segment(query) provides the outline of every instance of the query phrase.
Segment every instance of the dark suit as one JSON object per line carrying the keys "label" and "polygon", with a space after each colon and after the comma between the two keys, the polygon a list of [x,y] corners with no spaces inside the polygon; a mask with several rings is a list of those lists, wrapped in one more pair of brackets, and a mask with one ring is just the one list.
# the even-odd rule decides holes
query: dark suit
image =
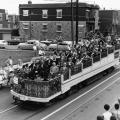
{"label": "dark suit", "polygon": [[43,67],[44,65],[44,80],[47,80],[48,77],[50,72],[50,68],[52,65],[52,60],[50,59],[45,61]]}

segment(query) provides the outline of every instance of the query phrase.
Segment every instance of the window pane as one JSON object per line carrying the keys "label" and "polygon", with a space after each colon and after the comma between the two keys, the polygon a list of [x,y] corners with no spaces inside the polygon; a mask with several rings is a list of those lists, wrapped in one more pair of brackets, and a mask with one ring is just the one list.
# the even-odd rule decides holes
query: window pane
{"label": "window pane", "polygon": [[24,22],[23,25],[23,29],[29,29],[29,23],[28,22]]}
{"label": "window pane", "polygon": [[3,28],[3,24],[0,24],[0,28]]}
{"label": "window pane", "polygon": [[42,18],[48,18],[48,10],[42,10]]}
{"label": "window pane", "polygon": [[62,18],[62,9],[58,9],[57,12],[57,18]]}
{"label": "window pane", "polygon": [[57,32],[62,32],[62,26],[61,25],[57,25]]}
{"label": "window pane", "polygon": [[47,31],[48,29],[48,25],[47,24],[43,24],[43,28],[42,29],[43,31]]}
{"label": "window pane", "polygon": [[28,16],[29,12],[28,10],[23,10],[23,16]]}
{"label": "window pane", "polygon": [[3,19],[2,13],[0,13],[0,21],[4,20]]}

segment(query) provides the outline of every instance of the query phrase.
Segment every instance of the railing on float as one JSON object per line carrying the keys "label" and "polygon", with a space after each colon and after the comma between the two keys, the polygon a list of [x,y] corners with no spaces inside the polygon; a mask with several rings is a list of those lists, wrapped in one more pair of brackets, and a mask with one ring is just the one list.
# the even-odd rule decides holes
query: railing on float
{"label": "railing on float", "polygon": [[78,65],[76,65],[72,68],[71,69],[69,68],[61,75],[56,76],[53,80],[53,78],[47,81],[35,80],[27,80],[29,79],[24,80],[20,80],[19,84],[14,84],[12,89],[18,93],[28,96],[42,98],[47,98],[55,94],[56,93],[61,91],[61,79],[63,75],[63,80],[65,81],[69,79],[70,79],[70,77],[78,73],[82,72],[82,69],[84,69],[90,66],[92,66],[92,64],[99,61],[103,58],[112,53],[116,50],[120,49],[120,45],[116,45],[115,47],[109,47],[101,51],[101,53],[95,54],[93,54],[92,58],[88,58],[84,59],[82,63]]}
{"label": "railing on float", "polygon": [[116,50],[120,49],[120,44],[116,44],[115,46],[115,50]]}
{"label": "railing on float", "polygon": [[[108,47],[102,50],[101,53],[97,53],[92,55],[92,59],[90,58],[88,58],[84,59],[80,65],[77,65],[73,68],[69,70],[69,69],[63,74],[64,80],[65,81],[71,78],[71,76],[76,74],[82,72],[82,70],[88,67],[92,66],[93,63],[99,62],[102,58],[106,57],[110,54],[114,52],[116,50],[120,49],[120,44],[110,47]],[[115,58],[119,58],[117,57],[119,56],[115,57]]]}

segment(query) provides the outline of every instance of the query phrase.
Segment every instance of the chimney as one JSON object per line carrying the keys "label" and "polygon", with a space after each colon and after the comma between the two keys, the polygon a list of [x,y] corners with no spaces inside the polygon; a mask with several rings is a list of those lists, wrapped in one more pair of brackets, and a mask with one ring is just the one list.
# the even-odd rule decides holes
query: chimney
{"label": "chimney", "polygon": [[30,5],[33,3],[31,2],[33,1],[29,0],[28,3]]}

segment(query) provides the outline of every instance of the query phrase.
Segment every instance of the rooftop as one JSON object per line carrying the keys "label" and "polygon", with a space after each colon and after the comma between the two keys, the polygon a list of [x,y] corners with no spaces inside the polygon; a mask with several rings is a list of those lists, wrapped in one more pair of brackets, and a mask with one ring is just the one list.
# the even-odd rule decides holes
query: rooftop
{"label": "rooftop", "polygon": [[[60,8],[67,7],[71,7],[71,3],[53,3],[55,4],[51,3],[47,3],[49,4],[21,4],[20,3],[19,8]],[[79,3],[79,7],[88,7],[92,8],[90,7],[95,8],[99,8],[99,6],[97,5],[85,3]],[[76,5],[75,1],[73,4],[74,8]]]}

